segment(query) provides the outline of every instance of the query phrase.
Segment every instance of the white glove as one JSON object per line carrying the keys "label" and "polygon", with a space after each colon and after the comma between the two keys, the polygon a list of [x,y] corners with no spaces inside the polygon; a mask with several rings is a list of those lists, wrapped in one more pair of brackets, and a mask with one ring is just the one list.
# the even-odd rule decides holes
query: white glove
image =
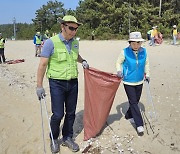
{"label": "white glove", "polygon": [[144,80],[149,83],[150,81],[150,77],[145,77],[145,79]]}
{"label": "white glove", "polygon": [[82,63],[82,65],[84,69],[88,69],[89,67],[89,65],[86,60],[83,60]]}
{"label": "white glove", "polygon": [[46,96],[45,91],[43,87],[37,87],[36,89],[36,93],[38,97],[39,100],[44,99],[42,98]]}
{"label": "white glove", "polygon": [[118,71],[117,73],[117,77],[122,78],[123,78],[123,75],[121,71]]}

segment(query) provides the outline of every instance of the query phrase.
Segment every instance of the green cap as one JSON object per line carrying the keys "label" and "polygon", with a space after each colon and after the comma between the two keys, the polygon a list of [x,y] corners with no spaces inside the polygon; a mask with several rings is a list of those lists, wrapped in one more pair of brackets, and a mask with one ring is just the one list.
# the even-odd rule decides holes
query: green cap
{"label": "green cap", "polygon": [[58,22],[62,24],[65,23],[76,23],[78,25],[82,25],[82,23],[79,23],[75,17],[70,15],[67,15],[63,17],[63,19],[59,17],[58,20]]}

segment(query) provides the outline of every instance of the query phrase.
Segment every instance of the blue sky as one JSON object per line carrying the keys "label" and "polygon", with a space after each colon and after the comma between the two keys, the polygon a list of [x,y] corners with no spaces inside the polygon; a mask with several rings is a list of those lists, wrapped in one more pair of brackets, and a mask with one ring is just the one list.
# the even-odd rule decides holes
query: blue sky
{"label": "blue sky", "polygon": [[[6,24],[13,23],[13,19],[14,17],[16,18],[16,22],[21,23],[32,23],[32,20],[30,20],[35,18],[35,14],[36,10],[40,9],[43,6],[41,5],[46,5],[49,0],[0,0],[1,1],[0,4],[0,24]],[[78,6],[79,0],[58,0],[58,1],[63,3],[64,4],[64,8],[67,9],[71,8],[73,11]]]}

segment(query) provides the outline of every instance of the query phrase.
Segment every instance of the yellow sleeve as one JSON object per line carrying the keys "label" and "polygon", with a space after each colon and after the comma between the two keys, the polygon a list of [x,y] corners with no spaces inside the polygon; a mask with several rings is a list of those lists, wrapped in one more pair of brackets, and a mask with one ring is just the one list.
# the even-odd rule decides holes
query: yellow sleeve
{"label": "yellow sleeve", "polygon": [[149,57],[147,53],[146,63],[145,64],[145,69],[146,77],[150,77],[150,72],[149,61]]}
{"label": "yellow sleeve", "polygon": [[123,49],[120,53],[116,62],[116,68],[117,72],[120,71],[122,71],[122,67],[121,66],[125,59],[124,52],[124,51]]}

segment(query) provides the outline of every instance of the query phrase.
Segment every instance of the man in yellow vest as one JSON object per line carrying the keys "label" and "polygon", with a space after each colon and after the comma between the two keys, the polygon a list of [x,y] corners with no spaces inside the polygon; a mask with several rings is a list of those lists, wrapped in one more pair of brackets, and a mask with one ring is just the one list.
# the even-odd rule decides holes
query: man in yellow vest
{"label": "man in yellow vest", "polygon": [[158,35],[157,26],[153,26],[155,27],[152,27],[151,36],[151,41],[150,46],[155,46],[155,37]]}
{"label": "man in yellow vest", "polygon": [[173,37],[173,45],[176,45],[177,35],[178,35],[177,26],[175,25],[173,25],[172,35]]}
{"label": "man in yellow vest", "polygon": [[4,48],[5,40],[2,36],[2,33],[0,33],[0,63],[4,63],[5,61]]}
{"label": "man in yellow vest", "polygon": [[43,41],[46,41],[49,37],[50,39],[50,34],[48,30],[46,30],[44,36],[43,37]]}
{"label": "man in yellow vest", "polygon": [[62,20],[60,17],[58,20],[60,23],[61,28],[61,32],[47,40],[44,45],[40,57],[40,61],[37,73],[37,87],[36,92],[39,99],[43,99],[45,96],[45,91],[43,87],[43,80],[45,72],[49,80],[50,92],[51,98],[52,114],[50,123],[52,131],[52,135],[54,140],[54,145],[51,137],[51,142],[50,146],[53,153],[56,153],[60,151],[59,143],[58,139],[60,132],[60,122],[64,116],[64,122],[62,132],[62,145],[67,147],[74,152],[79,151],[79,147],[77,143],[74,142],[73,138],[73,124],[74,124],[78,92],[78,69],[77,62],[81,63],[84,69],[88,69],[89,67],[87,61],[82,58],[79,53],[79,42],[74,38],[81,23],[79,23],[75,17],[70,15],[65,15]]}
{"label": "man in yellow vest", "polygon": [[34,37],[35,53],[35,57],[39,57],[41,52],[41,46],[42,40],[40,31],[39,33],[38,31]]}

